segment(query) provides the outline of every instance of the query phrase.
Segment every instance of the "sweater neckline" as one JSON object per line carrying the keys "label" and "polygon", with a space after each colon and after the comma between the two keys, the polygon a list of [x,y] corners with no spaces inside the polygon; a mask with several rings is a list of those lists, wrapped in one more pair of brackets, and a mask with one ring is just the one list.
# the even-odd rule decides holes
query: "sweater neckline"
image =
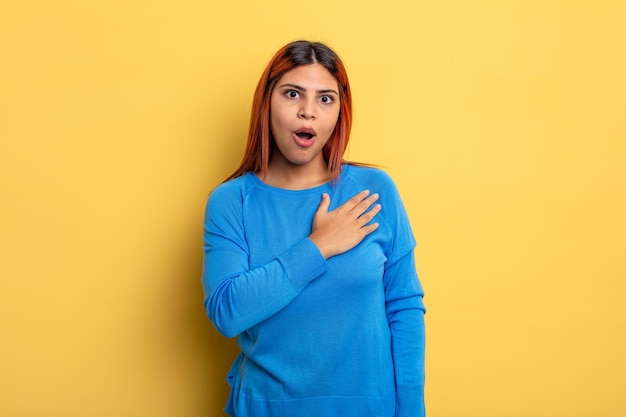
{"label": "sweater neckline", "polygon": [[[287,195],[301,195],[317,193],[328,190],[329,191],[333,189],[336,181],[332,180],[320,185],[306,189],[294,190],[277,187],[270,185],[264,182],[258,177],[256,173],[249,171],[246,175],[259,188],[272,192]],[[339,179],[343,178],[348,169],[348,165],[344,164],[339,175]]]}

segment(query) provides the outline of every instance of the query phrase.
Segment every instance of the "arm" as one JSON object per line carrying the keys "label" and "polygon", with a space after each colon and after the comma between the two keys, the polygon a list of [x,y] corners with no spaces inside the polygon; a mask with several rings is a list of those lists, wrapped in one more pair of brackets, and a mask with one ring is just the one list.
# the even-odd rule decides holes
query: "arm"
{"label": "arm", "polygon": [[282,309],[294,299],[309,282],[323,274],[327,268],[325,260],[312,242],[305,238],[289,250],[266,264],[254,269],[249,268],[248,258],[249,250],[245,237],[242,215],[242,197],[237,193],[231,193],[229,189],[216,189],[210,197],[206,207],[204,237],[204,253],[202,281],[205,292],[204,304],[210,319],[218,330],[227,337],[233,337],[266,319]]}
{"label": "arm", "polygon": [[390,327],[396,386],[396,417],[425,417],[424,396],[425,374],[424,370],[425,352],[425,333],[424,318],[425,308],[422,301],[424,293],[416,272],[414,249],[416,244],[407,214],[395,185],[388,177],[386,201],[388,223],[392,237],[390,245],[387,249],[388,256],[383,278],[384,282],[387,318]]}
{"label": "arm", "polygon": [[242,209],[243,203],[241,194],[226,187],[214,191],[207,204],[205,219],[204,246],[205,252],[202,279],[205,295],[204,303],[209,317],[219,331],[227,337],[232,337],[270,317],[288,305],[310,282],[323,274],[328,268],[325,259],[346,251],[357,245],[363,238],[377,228],[377,224],[367,224],[380,210],[379,205],[363,215],[377,199],[378,195],[368,196],[369,192],[362,192],[329,213],[330,197],[324,194],[313,220],[311,235],[296,244],[284,253],[266,264],[254,269],[248,267],[249,248],[245,238]]}
{"label": "arm", "polygon": [[425,375],[424,371],[425,339],[424,314],[425,310],[422,300],[423,292],[415,271],[413,251],[411,251],[387,269],[385,273],[385,284],[387,316],[391,332],[392,342],[392,352],[396,382],[396,417],[425,417],[424,396],[424,389]]}

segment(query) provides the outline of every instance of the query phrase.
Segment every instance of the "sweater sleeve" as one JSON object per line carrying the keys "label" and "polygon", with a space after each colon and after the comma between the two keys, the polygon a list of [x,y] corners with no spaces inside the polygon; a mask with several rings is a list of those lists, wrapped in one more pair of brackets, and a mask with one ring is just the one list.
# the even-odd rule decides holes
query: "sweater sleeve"
{"label": "sweater sleeve", "polygon": [[396,386],[396,417],[425,417],[424,393],[425,374],[424,370],[425,352],[425,331],[424,320],[425,308],[423,302],[424,293],[416,272],[414,253],[415,242],[406,212],[395,186],[391,184],[388,190],[391,194],[390,202],[385,203],[388,213],[392,212],[389,223],[392,230],[393,238],[384,273],[385,294],[387,318],[390,327]]}
{"label": "sweater sleeve", "polygon": [[396,417],[425,417],[424,396],[424,387],[425,375],[424,368],[425,346],[424,306],[422,301],[423,291],[415,273],[414,255],[411,251],[387,269],[385,273],[386,301],[387,316],[391,332],[392,342],[392,351],[396,383]]}
{"label": "sweater sleeve", "polygon": [[220,333],[227,337],[233,337],[270,317],[288,305],[306,286],[310,282],[324,273],[328,267],[324,258],[310,239],[304,238],[278,257],[259,267],[250,270],[248,259],[249,250],[245,237],[242,209],[243,199],[240,190],[229,187],[218,187],[210,196],[206,205],[204,235],[204,252],[202,280],[205,295],[204,304],[209,318]]}

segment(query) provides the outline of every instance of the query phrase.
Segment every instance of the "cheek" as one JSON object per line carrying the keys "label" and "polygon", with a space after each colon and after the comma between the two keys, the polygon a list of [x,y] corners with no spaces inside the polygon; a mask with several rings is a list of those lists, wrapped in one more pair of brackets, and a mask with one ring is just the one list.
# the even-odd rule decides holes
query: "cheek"
{"label": "cheek", "polygon": [[281,111],[280,107],[275,102],[275,98],[273,93],[270,100],[270,107],[269,116],[270,128],[272,131],[280,126],[281,122]]}
{"label": "cheek", "polygon": [[337,112],[330,115],[329,114],[328,120],[326,124],[327,125],[326,129],[329,135],[334,131],[339,121],[339,112]]}
{"label": "cheek", "polygon": [[270,129],[271,133],[275,136],[278,131],[280,130],[282,125],[280,115],[276,112],[272,112],[271,111],[269,120],[270,124]]}
{"label": "cheek", "polygon": [[278,106],[274,106],[273,104],[270,108],[270,127],[273,128],[275,127],[278,128],[285,125],[286,118],[285,110]]}

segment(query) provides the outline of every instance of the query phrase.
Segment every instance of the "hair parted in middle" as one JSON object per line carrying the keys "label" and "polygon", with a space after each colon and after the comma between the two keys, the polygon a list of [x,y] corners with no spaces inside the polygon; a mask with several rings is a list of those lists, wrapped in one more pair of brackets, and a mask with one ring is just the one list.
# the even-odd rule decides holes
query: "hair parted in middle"
{"label": "hair parted in middle", "polygon": [[334,130],[324,148],[322,153],[327,164],[330,177],[334,179],[338,176],[341,170],[342,158],[348,144],[352,120],[352,102],[347,73],[341,60],[335,52],[323,43],[300,40],[289,43],[281,48],[270,61],[264,71],[257,85],[254,95],[246,149],[240,166],[227,180],[241,176],[250,171],[263,174],[267,171],[274,142],[271,131],[270,120],[270,101],[271,95],[279,79],[290,70],[303,65],[319,64],[328,70],[338,83],[340,99],[340,110],[338,120]]}

